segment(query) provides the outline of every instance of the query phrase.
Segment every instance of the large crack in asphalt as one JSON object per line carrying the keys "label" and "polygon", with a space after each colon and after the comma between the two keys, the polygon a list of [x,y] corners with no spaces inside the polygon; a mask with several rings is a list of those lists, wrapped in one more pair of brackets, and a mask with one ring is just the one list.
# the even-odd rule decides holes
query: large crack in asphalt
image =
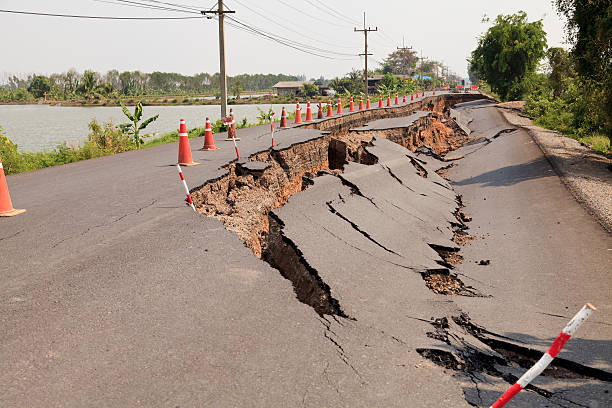
{"label": "large crack in asphalt", "polygon": [[[443,343],[450,348],[420,348],[416,350],[420,355],[437,365],[455,372],[457,376],[463,377],[473,385],[476,391],[476,398],[465,393],[466,401],[473,406],[480,406],[491,401],[483,401],[479,385],[487,382],[482,376],[490,376],[501,380],[509,384],[514,384],[518,379],[516,374],[517,370],[528,370],[539,360],[543,353],[537,350],[522,346],[506,337],[489,331],[473,322],[465,312],[455,316],[437,318],[427,322],[433,327],[433,331],[427,332],[427,336]],[[541,376],[559,379],[580,380],[595,380],[605,382],[612,382],[612,374],[605,371],[583,365],[557,356],[547,368],[542,372]],[[538,394],[558,406],[586,406],[564,397],[557,392],[548,390],[543,387],[530,384],[525,390]]]}
{"label": "large crack in asphalt", "polygon": [[[257,256],[279,271],[281,275],[291,281],[298,300],[310,306],[320,315],[333,315],[348,317],[343,311],[339,302],[332,296],[330,287],[322,280],[316,269],[310,266],[296,244],[286,237],[283,231],[284,223],[271,211],[283,206],[291,196],[306,189],[321,175],[334,175],[355,194],[365,199],[378,210],[382,211],[374,199],[363,193],[358,186],[342,175],[346,161],[369,165],[379,164],[379,159],[368,150],[376,136],[365,132],[349,132],[343,125],[320,137],[295,144],[282,150],[272,149],[252,155],[248,160],[226,165],[227,175],[192,190],[192,195],[197,209],[200,213],[220,219],[228,230],[234,231],[253,252]],[[422,115],[400,132],[390,128],[389,140],[413,150],[425,145],[431,155],[432,149],[428,144],[435,144],[440,151],[449,151],[459,145],[451,140],[457,131],[462,138],[464,134],[448,121],[448,108],[446,114]],[[427,286],[436,293],[469,296],[477,296],[478,292],[466,286],[457,276],[449,271],[452,267],[444,258],[444,251],[439,250],[441,267],[420,272]],[[399,258],[401,254],[378,241],[367,231],[340,211],[331,202],[326,204],[330,212],[347,223],[359,234],[385,251]],[[411,157],[411,161],[422,177],[427,177],[427,171],[423,166],[424,162]],[[382,165],[395,180],[409,190],[413,191],[388,166]],[[389,261],[395,265],[406,266],[399,262]],[[376,132],[379,137],[386,135]],[[320,126],[328,126],[325,121]],[[410,137],[411,133],[420,137]]]}

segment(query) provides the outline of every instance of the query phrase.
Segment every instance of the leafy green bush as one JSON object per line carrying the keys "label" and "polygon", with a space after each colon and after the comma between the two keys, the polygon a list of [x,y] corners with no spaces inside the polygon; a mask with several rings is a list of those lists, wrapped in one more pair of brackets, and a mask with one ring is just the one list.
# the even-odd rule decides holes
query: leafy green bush
{"label": "leafy green bush", "polygon": [[23,156],[18,152],[17,147],[8,137],[3,134],[3,130],[0,126],[0,156],[4,169],[5,174],[11,174],[21,172],[27,170],[27,165]]}
{"label": "leafy green bush", "polygon": [[90,132],[88,135],[88,141],[107,154],[113,154],[134,149],[135,145],[130,135],[123,132],[114,126],[112,122],[108,122],[101,125],[94,118],[88,125]]}

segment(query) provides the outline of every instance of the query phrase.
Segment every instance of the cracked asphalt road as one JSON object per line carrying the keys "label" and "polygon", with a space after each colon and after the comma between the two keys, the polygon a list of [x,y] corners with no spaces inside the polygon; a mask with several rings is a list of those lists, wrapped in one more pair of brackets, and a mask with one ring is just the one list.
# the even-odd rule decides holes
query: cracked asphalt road
{"label": "cracked asphalt road", "polygon": [[[372,167],[350,163],[340,177],[322,176],[275,213],[285,224],[282,231],[298,246],[305,260],[315,268],[349,318],[316,314],[312,308],[297,301],[291,283],[245,248],[240,240],[215,219],[199,216],[184,206],[182,190],[175,170],[176,144],[8,177],[14,205],[28,208],[27,214],[0,222],[2,279],[0,285],[0,388],[1,406],[230,406],[463,407],[491,403],[508,384],[499,378],[482,372],[466,377],[424,358],[417,350],[434,349],[456,352],[467,343],[492,354],[488,347],[459,326],[453,326],[455,342],[448,342],[426,335],[433,330],[430,319],[467,312],[476,324],[541,350],[565,323],[563,316],[573,314],[572,306],[589,299],[601,309],[568,345],[569,359],[610,371],[609,322],[609,279],[596,264],[609,258],[593,256],[585,246],[610,243],[609,237],[598,233],[570,196],[550,186],[558,205],[577,218],[571,231],[581,237],[576,251],[543,256],[550,243],[542,240],[550,226],[543,204],[524,227],[543,230],[537,241],[518,239],[511,245],[496,242],[492,252],[487,238],[464,246],[465,264],[457,268],[463,280],[492,298],[482,298],[436,295],[427,288],[420,271],[441,267],[439,255],[427,243],[453,247],[451,225],[457,205],[449,184],[435,174],[436,159],[416,155],[382,138],[368,148],[380,161]],[[470,233],[488,234],[513,220],[498,215],[516,193],[516,203],[541,190],[539,185],[513,192],[511,186],[524,186],[524,181],[490,186],[485,182],[462,186],[460,182],[497,169],[505,160],[519,161],[533,153],[526,141],[506,132],[461,161],[448,172],[473,217]],[[515,406],[573,406],[567,400],[588,406],[609,385],[596,381],[543,378],[538,385],[555,394],[552,400],[533,392],[522,393]],[[232,144],[216,140],[222,150],[213,154],[194,151],[194,159],[204,164],[183,170],[190,187],[224,175],[219,166],[233,158]],[[241,130],[241,157],[267,148],[267,127]],[[470,110],[473,119],[467,126],[484,134],[504,126],[487,107]],[[289,144],[321,136],[319,131],[294,129],[276,133],[275,142]],[[529,250],[528,260],[539,262],[536,274],[515,257]],[[576,263],[584,266],[580,290],[572,289]],[[539,291],[556,271],[555,291],[543,297]],[[422,160],[429,179],[420,177],[411,160]],[[492,260],[490,266],[478,266],[469,261],[482,256]],[[506,294],[517,273],[525,282]],[[477,204],[485,188],[488,196],[489,207]],[[538,184],[548,178],[532,176],[525,179]],[[562,304],[553,294],[562,294],[569,300]],[[547,174],[545,166],[526,169]],[[504,270],[502,262],[520,263]]]}

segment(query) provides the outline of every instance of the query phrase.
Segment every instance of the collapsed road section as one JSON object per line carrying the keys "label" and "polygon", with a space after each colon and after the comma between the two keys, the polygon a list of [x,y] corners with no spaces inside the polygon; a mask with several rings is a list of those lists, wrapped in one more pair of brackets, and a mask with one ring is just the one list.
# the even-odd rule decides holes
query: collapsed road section
{"label": "collapsed road section", "polygon": [[[201,213],[219,218],[229,230],[234,231],[255,254],[280,271],[282,275],[293,282],[298,299],[310,305],[320,314],[333,314],[346,317],[330,288],[321,278],[316,270],[306,262],[298,246],[285,233],[286,223],[274,210],[283,207],[291,196],[310,187],[317,192],[321,186],[332,195],[319,201],[325,211],[351,227],[353,231],[385,253],[379,260],[392,263],[419,273],[429,288],[437,293],[481,296],[478,291],[465,285],[457,276],[450,273],[451,263],[459,260],[459,248],[453,241],[453,237],[464,232],[465,224],[458,215],[461,203],[446,181],[435,172],[451,166],[439,157],[464,142],[467,136],[448,116],[448,107],[440,103],[438,112],[418,111],[406,116],[377,120],[360,127],[347,129],[337,118],[332,127],[327,121],[314,125],[329,130],[317,137],[285,147],[278,146],[227,166],[228,174],[193,191],[196,207]],[[389,219],[402,225],[408,230],[418,231],[405,242],[406,249],[399,251],[389,249],[352,219],[343,207],[354,197],[359,197],[352,206],[366,205],[373,207],[358,209],[364,213],[374,210],[372,221],[381,216],[381,206],[390,206],[392,213]],[[388,200],[378,204],[375,190],[364,194],[357,185],[361,177],[368,179],[368,183],[389,183],[400,191],[393,203]],[[428,108],[436,109],[433,102]]]}
{"label": "collapsed road section", "polygon": [[[486,403],[474,373],[481,371],[505,383],[517,379],[510,371],[497,369],[494,364],[512,367],[509,343],[497,343],[496,360],[487,360],[485,352],[464,352],[457,344],[451,364],[445,347],[451,346],[445,336],[414,326],[413,318],[447,309],[448,316],[466,316],[453,306],[432,305],[432,294],[471,297],[487,297],[486,285],[464,283],[465,278],[453,270],[461,261],[460,246],[474,237],[466,233],[471,217],[463,212],[463,201],[441,175],[461,157],[445,158],[444,154],[475,140],[485,146],[514,129],[502,126],[471,139],[466,132],[471,119],[451,109],[452,103],[429,103],[427,111],[404,111],[395,117],[380,117],[382,113],[364,113],[370,119],[346,117],[327,120],[305,126],[303,132],[321,130],[325,133],[252,155],[248,160],[228,164],[227,175],[192,191],[199,212],[221,220],[228,230],[235,232],[254,255],[264,260],[292,282],[297,298],[314,309],[321,317],[325,335],[338,350],[340,358],[362,380],[371,367],[354,356],[367,355],[368,343],[363,327],[389,337],[418,355],[446,368],[468,373],[469,383],[463,383],[466,402],[472,406]],[[555,403],[568,398],[547,390],[532,388],[538,396]],[[493,341],[480,338],[477,346],[469,345],[468,350],[488,350]],[[588,367],[574,368],[574,379],[582,379],[580,372],[589,371]],[[606,381],[604,371],[588,378]]]}

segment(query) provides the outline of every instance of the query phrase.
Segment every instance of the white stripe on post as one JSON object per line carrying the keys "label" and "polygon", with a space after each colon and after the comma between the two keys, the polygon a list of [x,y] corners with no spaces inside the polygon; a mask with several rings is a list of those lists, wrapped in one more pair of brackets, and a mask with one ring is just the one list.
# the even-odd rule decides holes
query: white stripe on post
{"label": "white stripe on post", "polygon": [[540,359],[536,364],[532,367],[492,405],[491,408],[502,408],[519,392],[526,387],[534,379],[544,371],[553,360],[554,358],[550,353],[556,355],[562,349],[565,344],[581,325],[596,309],[596,308],[588,302],[570,321],[563,330],[557,337],[549,349]]}
{"label": "white stripe on post", "polygon": [[195,207],[192,200],[188,187],[183,174],[181,168],[179,164],[177,164],[176,167],[183,185],[186,195],[187,198],[191,208],[195,211],[196,211]]}

